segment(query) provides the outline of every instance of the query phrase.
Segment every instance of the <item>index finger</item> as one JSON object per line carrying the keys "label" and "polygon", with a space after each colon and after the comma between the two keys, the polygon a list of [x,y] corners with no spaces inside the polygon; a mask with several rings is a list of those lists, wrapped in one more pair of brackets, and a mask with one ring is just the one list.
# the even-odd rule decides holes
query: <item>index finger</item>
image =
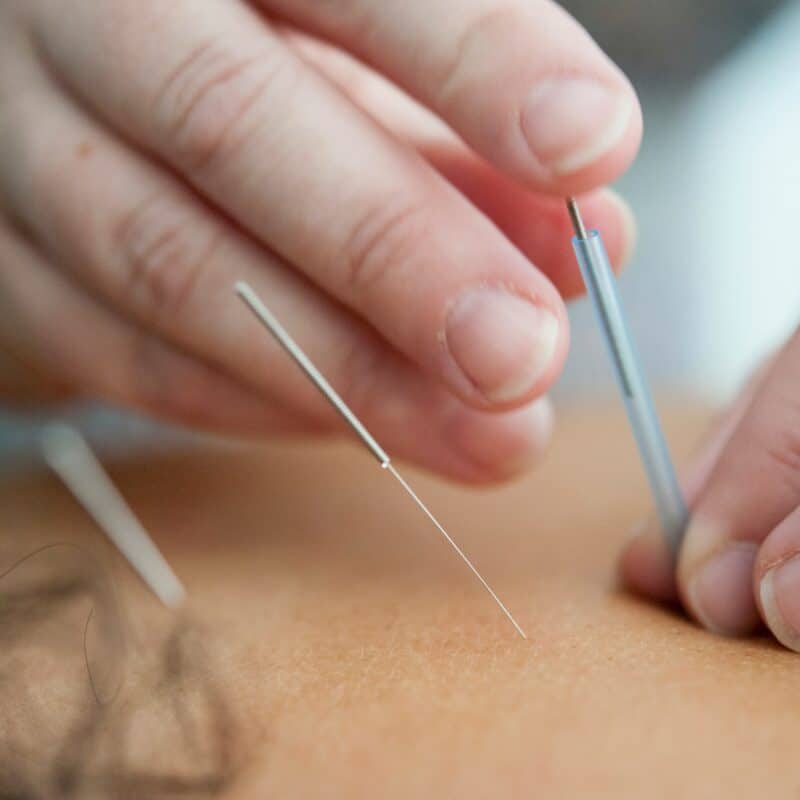
{"label": "index finger", "polygon": [[576,21],[551,0],[408,0],[402,3],[385,3],[372,0],[345,0],[335,3],[321,3],[316,0],[257,0],[264,7],[300,27],[339,44],[395,81],[449,123],[469,144],[503,170],[534,187],[561,195],[585,192],[612,181],[628,167],[636,155],[642,134],[641,109],[631,84]]}

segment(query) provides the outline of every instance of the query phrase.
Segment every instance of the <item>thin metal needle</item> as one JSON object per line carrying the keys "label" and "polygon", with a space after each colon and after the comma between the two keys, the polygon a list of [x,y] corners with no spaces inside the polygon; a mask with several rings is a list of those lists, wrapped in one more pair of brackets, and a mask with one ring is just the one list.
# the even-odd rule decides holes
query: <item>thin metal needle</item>
{"label": "thin metal needle", "polygon": [[246,282],[238,281],[234,287],[235,293],[239,296],[287,353],[300,367],[333,407],[345,420],[359,437],[377,460],[384,468],[389,462],[389,457],[346,404],[293,339],[269,310],[250,286]]}
{"label": "thin metal needle", "polygon": [[52,424],[45,429],[41,442],[46,462],[62,480],[91,517],[126,558],[145,583],[166,606],[173,608],[181,604],[185,597],[184,587],[111,480],[81,434],[71,426],[64,424]]}
{"label": "thin metal needle", "polygon": [[416,503],[477,578],[503,612],[522,638],[527,639],[527,635],[517,622],[511,613],[461,549],[425,505],[405,480],[397,471],[392,464],[387,464],[387,469],[397,480]]}
{"label": "thin metal needle", "polygon": [[240,281],[235,284],[235,292],[249,308],[285,351],[298,365],[339,414],[343,417],[380,464],[385,469],[396,479],[480,582],[523,639],[528,638],[511,613],[461,549],[393,466],[388,455],[367,430],[338,394],[247,283]]}
{"label": "thin metal needle", "polygon": [[576,234],[580,239],[587,239],[587,232],[575,199],[570,197],[567,200],[568,211]]}

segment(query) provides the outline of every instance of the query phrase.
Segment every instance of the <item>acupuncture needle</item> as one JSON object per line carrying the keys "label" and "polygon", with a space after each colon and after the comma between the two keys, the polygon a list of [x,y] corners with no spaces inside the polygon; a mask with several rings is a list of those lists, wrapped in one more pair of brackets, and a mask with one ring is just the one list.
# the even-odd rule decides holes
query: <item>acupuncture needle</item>
{"label": "acupuncture needle", "polygon": [[295,362],[357,435],[381,466],[394,477],[465,564],[492,598],[522,638],[528,638],[509,610],[458,545],[392,464],[389,456],[276,318],[261,300],[248,283],[240,281],[235,284],[235,293],[248,307],[284,350]]}
{"label": "acupuncture needle", "polygon": [[42,449],[46,463],[61,479],[78,501],[127,560],[138,575],[164,605],[171,608],[179,606],[185,598],[185,589],[151,538],[119,492],[82,435],[72,426],[62,423],[54,423],[47,426],[41,438]]}
{"label": "acupuncture needle", "polygon": [[677,558],[688,519],[687,509],[634,340],[629,330],[614,276],[599,231],[586,231],[576,200],[567,198],[567,207],[575,232],[573,245],[582,275],[605,341],[622,395],[627,414],[648,480],[662,532],[673,558]]}

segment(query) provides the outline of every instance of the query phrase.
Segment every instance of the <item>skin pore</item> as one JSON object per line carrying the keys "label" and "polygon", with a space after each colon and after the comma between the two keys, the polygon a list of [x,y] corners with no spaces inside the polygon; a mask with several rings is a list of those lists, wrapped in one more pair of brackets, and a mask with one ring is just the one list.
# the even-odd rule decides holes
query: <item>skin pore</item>
{"label": "skin pore", "polygon": [[[786,793],[800,781],[795,749],[800,722],[793,705],[800,684],[795,657],[766,638],[732,642],[704,632],[672,609],[655,607],[615,588],[616,555],[647,500],[644,481],[622,414],[569,414],[558,433],[550,459],[535,475],[509,488],[472,493],[408,471],[409,478],[519,619],[531,639],[522,641],[398,488],[358,450],[350,446],[271,445],[255,450],[216,448],[118,465],[112,474],[187,586],[190,617],[201,622],[199,638],[212,661],[206,673],[237,727],[230,744],[231,780],[216,793],[227,800],[259,800],[264,797],[375,797],[432,797],[600,796],[631,797],[691,793],[735,797]],[[0,486],[3,527],[30,541],[56,531],[94,542],[91,524],[53,481],[34,478]],[[131,624],[158,655],[177,620],[165,617],[125,571],[118,578]],[[136,700],[166,731],[155,750],[172,765],[186,764],[186,729],[176,724],[168,694],[158,694],[151,676]],[[123,748],[126,760],[157,774],[163,764],[152,755],[153,725],[132,726]],[[705,424],[697,414],[669,414],[666,431],[681,462]],[[185,697],[187,709],[210,708],[196,697]],[[207,743],[215,741],[205,711]],[[164,675],[164,666],[142,674]]]}

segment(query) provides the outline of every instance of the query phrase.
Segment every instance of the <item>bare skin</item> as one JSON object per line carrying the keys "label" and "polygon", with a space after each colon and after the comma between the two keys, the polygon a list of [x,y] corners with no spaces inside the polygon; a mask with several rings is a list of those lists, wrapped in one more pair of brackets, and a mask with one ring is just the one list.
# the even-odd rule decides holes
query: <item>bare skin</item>
{"label": "bare skin", "polygon": [[[618,413],[567,418],[539,475],[498,491],[472,493],[408,472],[409,476],[517,615],[531,638],[523,642],[393,483],[356,447],[268,447],[252,452],[213,451],[119,466],[114,475],[188,586],[190,614],[200,622],[218,682],[240,725],[234,762],[240,766],[224,797],[239,800],[276,796],[333,797],[381,797],[682,796],[789,796],[800,779],[795,745],[800,725],[793,703],[800,685],[794,657],[766,638],[737,643],[710,635],[671,609],[660,609],[615,589],[615,558],[630,521],[643,511],[645,484],[624,420]],[[0,487],[4,524],[29,539],[63,534],[98,544],[91,524],[55,481],[34,480]],[[160,712],[174,725],[167,703],[146,706],[146,726],[131,731],[130,742],[143,766],[162,763],[147,752],[169,748],[174,732],[159,732]],[[136,581],[121,571],[119,585],[145,647],[166,622]],[[670,414],[667,431],[681,462],[705,422],[694,415]],[[613,446],[616,456],[611,469],[605,453]]]}

